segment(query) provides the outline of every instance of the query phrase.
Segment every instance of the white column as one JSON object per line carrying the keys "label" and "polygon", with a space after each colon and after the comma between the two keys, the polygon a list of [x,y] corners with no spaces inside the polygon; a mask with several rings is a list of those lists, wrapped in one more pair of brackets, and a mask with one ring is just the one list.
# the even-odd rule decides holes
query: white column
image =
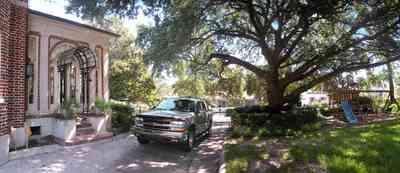
{"label": "white column", "polygon": [[110,65],[108,54],[108,47],[104,47],[103,51],[104,51],[103,55],[104,54],[103,61],[104,59],[103,70],[102,68],[103,72],[104,76],[103,75],[104,89],[104,98],[105,100],[109,100],[109,81],[108,83],[109,79],[109,65]]}
{"label": "white column", "polygon": [[49,113],[48,105],[49,101],[49,94],[48,82],[49,84],[48,77],[48,70],[49,70],[48,66],[49,60],[48,62],[49,57],[48,52],[49,52],[48,48],[49,44],[48,40],[49,36],[45,34],[43,34],[42,36],[41,34],[40,49],[40,65],[39,63],[40,69],[39,67],[40,73],[40,113]]}
{"label": "white column", "polygon": [[[96,67],[93,67],[90,72],[89,75],[91,80],[89,84],[90,88],[89,89],[89,100],[90,104],[88,105],[93,106],[94,106],[94,102],[97,96],[96,95]],[[95,55],[95,44],[90,44],[90,48],[93,52]],[[96,58],[96,63],[100,63],[97,60]]]}

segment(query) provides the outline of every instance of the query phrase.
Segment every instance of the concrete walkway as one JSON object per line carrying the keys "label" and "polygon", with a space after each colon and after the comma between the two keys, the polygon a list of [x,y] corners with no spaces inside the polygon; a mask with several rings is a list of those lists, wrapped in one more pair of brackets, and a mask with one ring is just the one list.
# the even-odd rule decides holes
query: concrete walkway
{"label": "concrete walkway", "polygon": [[216,172],[219,166],[219,161],[222,149],[224,130],[227,128],[220,121],[224,118],[223,114],[214,116],[215,125],[213,129],[213,134],[210,138],[202,140],[198,147],[192,152],[187,153],[183,151],[176,145],[171,144],[153,143],[146,145],[141,145],[136,141],[136,137],[132,135],[121,137],[112,141],[102,141],[78,146],[66,147],[53,152],[44,154],[31,156],[20,159],[10,161],[6,164],[0,167],[0,173],[35,173],[39,172],[52,173],[64,172],[71,173],[77,172],[88,173],[139,172],[168,172],[175,173]]}

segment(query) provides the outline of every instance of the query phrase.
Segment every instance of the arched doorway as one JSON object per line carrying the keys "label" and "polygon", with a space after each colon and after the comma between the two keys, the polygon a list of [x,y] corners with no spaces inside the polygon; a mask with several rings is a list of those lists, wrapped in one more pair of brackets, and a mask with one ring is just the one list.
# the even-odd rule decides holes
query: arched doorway
{"label": "arched doorway", "polygon": [[[58,90],[58,96],[60,107],[64,105],[66,101],[71,100],[75,100],[79,92],[79,99],[82,106],[81,108],[82,112],[88,112],[90,104],[90,88],[89,84],[91,80],[90,75],[90,71],[96,67],[96,57],[90,48],[84,46],[80,46],[75,48],[71,48],[61,53],[57,57],[57,62],[58,82],[59,85]],[[81,82],[80,83],[80,89],[77,88],[77,81]]]}

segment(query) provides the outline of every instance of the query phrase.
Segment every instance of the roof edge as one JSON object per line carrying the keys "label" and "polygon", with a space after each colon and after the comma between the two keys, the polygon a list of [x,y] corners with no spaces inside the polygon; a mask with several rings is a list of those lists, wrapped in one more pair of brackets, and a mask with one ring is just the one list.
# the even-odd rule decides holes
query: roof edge
{"label": "roof edge", "polygon": [[56,16],[45,13],[38,11],[30,9],[28,9],[29,13],[32,14],[48,18],[54,20],[62,22],[71,24],[76,26],[85,28],[99,32],[104,33],[110,35],[114,37],[120,37],[120,35],[113,32],[98,28],[91,26],[90,25],[77,22],[63,18]]}

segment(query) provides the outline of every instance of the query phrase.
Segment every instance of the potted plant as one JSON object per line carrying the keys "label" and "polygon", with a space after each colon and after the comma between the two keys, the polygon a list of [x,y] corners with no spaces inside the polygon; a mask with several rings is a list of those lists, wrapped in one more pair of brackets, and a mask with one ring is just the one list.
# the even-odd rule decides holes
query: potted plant
{"label": "potted plant", "polygon": [[59,139],[63,141],[67,141],[72,139],[72,138],[76,136],[76,122],[75,118],[77,113],[76,105],[73,101],[66,100],[64,104],[59,108],[61,108],[59,111],[61,116],[57,116],[55,120],[54,132],[54,136]]}
{"label": "potted plant", "polygon": [[88,119],[89,121],[98,133],[105,132],[111,127],[111,103],[102,99],[98,98],[97,97],[92,108],[93,113],[88,116]]}
{"label": "potted plant", "polygon": [[111,103],[108,101],[102,100],[104,99],[96,98],[95,102],[95,106],[94,106],[96,113],[102,113],[106,114],[110,112],[108,111],[111,111]]}

